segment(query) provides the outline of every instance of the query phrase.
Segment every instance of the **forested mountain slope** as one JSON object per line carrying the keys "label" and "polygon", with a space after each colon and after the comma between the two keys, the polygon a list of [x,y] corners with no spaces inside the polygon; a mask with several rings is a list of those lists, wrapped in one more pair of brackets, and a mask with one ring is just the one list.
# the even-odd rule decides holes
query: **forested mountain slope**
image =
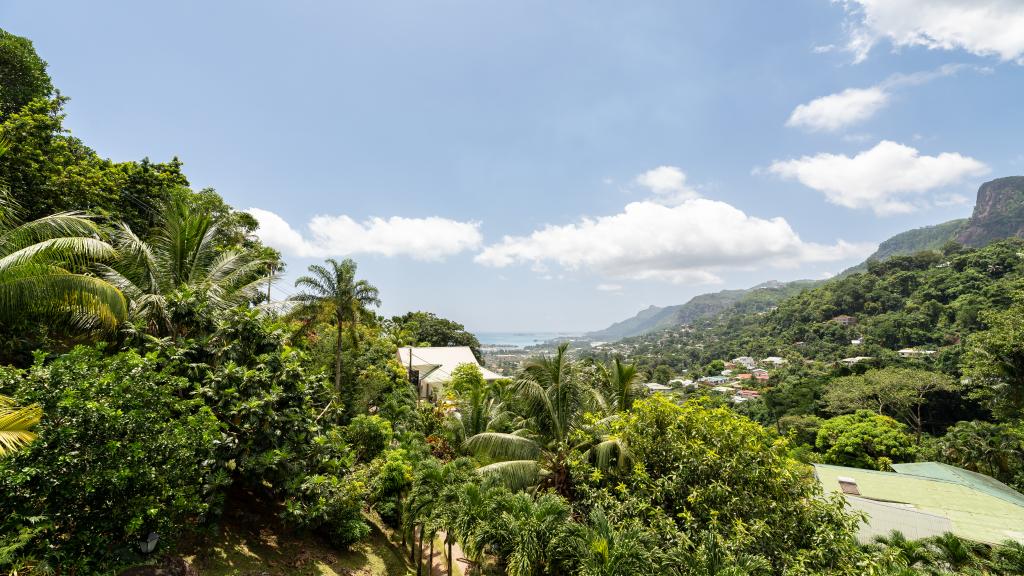
{"label": "forested mountain slope", "polygon": [[[698,323],[693,331],[660,333],[628,340],[643,354],[655,354],[670,358],[678,368],[705,363],[713,359],[743,355],[760,356],[789,354],[831,361],[850,356],[891,354],[902,348],[919,346],[937,349],[954,364],[962,337],[982,327],[980,318],[985,312],[1008,308],[1014,293],[1024,288],[1024,240],[1011,238],[977,249],[952,247],[946,252],[928,251],[909,256],[897,256],[883,262],[869,262],[866,271],[828,280],[779,302],[776,309],[762,314],[734,311]],[[853,316],[855,324],[847,326],[831,320],[840,315]]]}

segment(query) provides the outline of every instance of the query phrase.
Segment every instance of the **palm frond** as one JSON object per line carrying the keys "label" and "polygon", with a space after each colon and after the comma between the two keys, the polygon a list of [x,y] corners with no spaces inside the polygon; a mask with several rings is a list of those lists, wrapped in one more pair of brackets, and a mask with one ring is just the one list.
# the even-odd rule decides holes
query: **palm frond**
{"label": "palm frond", "polygon": [[508,461],[498,462],[477,468],[477,472],[484,477],[494,477],[507,487],[514,490],[519,490],[537,484],[543,474],[543,470],[536,460],[510,460]]}
{"label": "palm frond", "polygon": [[4,397],[0,397],[3,401],[0,405],[0,457],[12,453],[35,439],[36,435],[30,429],[38,423],[42,415],[42,410],[37,404],[24,407],[15,407],[10,400]]}
{"label": "palm frond", "polygon": [[529,438],[508,433],[484,432],[470,437],[466,442],[466,448],[475,454],[496,460],[519,460],[536,459],[540,454],[540,449],[536,442]]}

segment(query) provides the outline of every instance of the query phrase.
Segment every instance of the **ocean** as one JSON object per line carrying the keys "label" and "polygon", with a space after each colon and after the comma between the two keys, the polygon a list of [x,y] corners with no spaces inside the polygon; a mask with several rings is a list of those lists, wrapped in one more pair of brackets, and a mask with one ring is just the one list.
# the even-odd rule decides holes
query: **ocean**
{"label": "ocean", "polygon": [[521,348],[538,344],[557,338],[576,337],[580,335],[579,333],[547,332],[476,332],[475,334],[483,346],[488,347],[510,347]]}

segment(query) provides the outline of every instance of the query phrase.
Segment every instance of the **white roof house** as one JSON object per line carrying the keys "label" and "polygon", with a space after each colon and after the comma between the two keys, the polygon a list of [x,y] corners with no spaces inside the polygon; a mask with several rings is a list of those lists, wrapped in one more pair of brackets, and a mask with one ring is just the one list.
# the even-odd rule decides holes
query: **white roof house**
{"label": "white roof house", "polygon": [[648,382],[643,384],[650,393],[671,391],[673,387],[654,382]]}
{"label": "white roof house", "polygon": [[784,358],[776,356],[770,356],[765,358],[760,362],[765,363],[769,363],[774,365],[779,366],[788,362]]}
{"label": "white roof house", "polygon": [[734,364],[741,365],[749,369],[756,367],[756,362],[753,357],[746,356],[742,356],[735,358],[730,361]]}
{"label": "white roof house", "polygon": [[419,392],[421,397],[428,397],[438,386],[450,380],[452,372],[460,364],[471,364],[479,367],[485,381],[493,381],[504,377],[480,366],[469,347],[460,347],[403,347],[398,349],[397,354],[399,362],[406,368],[410,368],[419,372]]}

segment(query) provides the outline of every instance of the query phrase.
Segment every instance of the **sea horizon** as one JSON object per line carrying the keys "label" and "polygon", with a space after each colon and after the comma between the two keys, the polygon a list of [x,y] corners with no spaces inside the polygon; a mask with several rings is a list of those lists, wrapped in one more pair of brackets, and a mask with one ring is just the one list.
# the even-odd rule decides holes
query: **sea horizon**
{"label": "sea horizon", "polygon": [[559,338],[580,337],[583,332],[537,331],[482,331],[473,333],[484,347],[513,347],[522,348],[543,343],[553,339]]}

